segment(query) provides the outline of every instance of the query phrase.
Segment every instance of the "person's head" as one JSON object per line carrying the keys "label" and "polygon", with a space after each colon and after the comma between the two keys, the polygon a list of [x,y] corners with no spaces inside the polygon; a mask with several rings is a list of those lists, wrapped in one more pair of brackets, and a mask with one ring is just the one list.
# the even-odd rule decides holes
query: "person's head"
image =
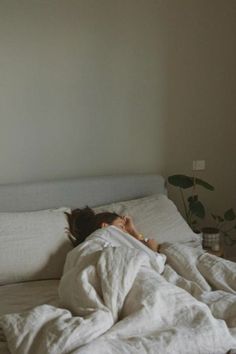
{"label": "person's head", "polygon": [[100,228],[110,226],[108,225],[113,225],[125,231],[125,223],[122,217],[115,213],[107,212],[103,212],[96,214],[90,207],[86,207],[82,209],[77,209],[73,210],[71,214],[66,213],[69,225],[69,230],[74,239],[70,238],[72,242],[75,246],[83,242],[89,235],[95,231]]}

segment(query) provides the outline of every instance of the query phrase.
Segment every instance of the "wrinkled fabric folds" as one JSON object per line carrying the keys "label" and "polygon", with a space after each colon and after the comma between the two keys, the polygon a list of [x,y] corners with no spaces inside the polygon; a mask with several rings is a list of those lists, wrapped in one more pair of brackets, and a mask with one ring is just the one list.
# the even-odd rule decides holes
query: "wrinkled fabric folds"
{"label": "wrinkled fabric folds", "polygon": [[[167,261],[162,273],[155,263],[155,254],[150,255],[138,247],[126,247],[116,240],[117,244],[110,243],[99,234],[71,252],[67,259],[59,290],[61,304],[60,308],[47,305],[39,306],[25,313],[7,315],[0,317],[0,326],[3,330],[11,353],[18,354],[78,354],[117,354],[146,354],[167,353],[174,354],[224,354],[231,349],[236,348],[236,327],[235,320],[236,302],[234,277],[235,265],[202,252],[201,250],[179,245],[165,245],[162,250]],[[109,230],[113,234],[114,227]]]}

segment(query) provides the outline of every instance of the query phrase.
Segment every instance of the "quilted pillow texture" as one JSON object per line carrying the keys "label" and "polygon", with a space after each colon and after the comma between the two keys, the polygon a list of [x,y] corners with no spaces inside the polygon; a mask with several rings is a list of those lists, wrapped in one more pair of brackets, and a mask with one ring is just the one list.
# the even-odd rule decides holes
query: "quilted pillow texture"
{"label": "quilted pillow texture", "polygon": [[67,222],[64,212],[69,209],[61,208],[60,209],[29,212],[5,213],[0,213],[0,284],[5,284],[9,283],[45,279],[59,278],[61,276],[66,256],[69,250],[72,248],[66,234]]}
{"label": "quilted pillow texture", "polygon": [[132,217],[137,228],[144,236],[144,237],[156,239],[159,243],[166,242],[172,243],[179,242],[200,241],[199,237],[193,232],[179,212],[174,204],[167,196],[160,194],[155,194],[155,195],[128,201],[119,202],[94,208],[95,212],[108,211],[115,212],[120,215],[128,215]]}

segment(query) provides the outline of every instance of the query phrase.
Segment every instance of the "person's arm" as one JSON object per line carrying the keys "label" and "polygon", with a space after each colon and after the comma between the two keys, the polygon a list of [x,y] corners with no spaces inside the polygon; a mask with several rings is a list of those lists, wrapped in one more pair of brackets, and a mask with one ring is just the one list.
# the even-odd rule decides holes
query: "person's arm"
{"label": "person's arm", "polygon": [[160,246],[155,239],[147,239],[147,241],[144,241],[146,246],[148,247],[154,251],[159,252]]}
{"label": "person's arm", "polygon": [[160,245],[153,239],[145,239],[144,237],[136,228],[131,217],[129,216],[124,216],[123,218],[125,222],[125,227],[127,232],[141,242],[151,249],[156,252],[158,252]]}

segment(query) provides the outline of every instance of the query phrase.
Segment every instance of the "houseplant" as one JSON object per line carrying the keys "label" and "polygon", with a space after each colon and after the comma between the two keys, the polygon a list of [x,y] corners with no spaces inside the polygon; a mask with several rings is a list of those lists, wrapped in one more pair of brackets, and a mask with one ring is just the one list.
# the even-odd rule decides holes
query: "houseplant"
{"label": "houseplant", "polygon": [[[197,186],[200,186],[210,191],[214,191],[214,187],[207,182],[201,179],[194,176],[189,176],[180,174],[176,174],[168,177],[168,182],[169,184],[179,188],[180,194],[182,201],[184,209],[185,218],[187,222],[194,232],[199,233],[203,232],[203,235],[214,235],[221,234],[225,243],[230,246],[236,244],[236,214],[233,208],[226,210],[223,215],[211,214],[215,224],[214,226],[200,227],[199,219],[204,220],[206,213],[206,209],[203,203],[199,199],[197,190]],[[235,233],[235,236],[232,234]]]}
{"label": "houseplant", "polygon": [[[179,188],[180,194],[182,201],[184,209],[185,218],[190,227],[196,232],[200,233],[198,225],[198,218],[203,219],[206,213],[205,208],[203,204],[199,199],[197,188],[199,186],[204,188],[210,191],[214,191],[214,187],[207,182],[201,179],[194,176],[189,176],[180,174],[176,174],[168,177],[168,182],[169,184]],[[187,190],[191,193],[183,192]]]}
{"label": "houseplant", "polygon": [[[231,246],[236,243],[236,214],[233,208],[229,208],[231,209],[226,210],[222,216],[221,215],[211,214],[211,215],[215,222],[215,227],[211,228],[202,228],[202,232],[210,231],[210,229],[216,229],[223,237],[223,239],[226,244],[226,245]],[[234,237],[233,233],[234,231],[235,235]]]}

